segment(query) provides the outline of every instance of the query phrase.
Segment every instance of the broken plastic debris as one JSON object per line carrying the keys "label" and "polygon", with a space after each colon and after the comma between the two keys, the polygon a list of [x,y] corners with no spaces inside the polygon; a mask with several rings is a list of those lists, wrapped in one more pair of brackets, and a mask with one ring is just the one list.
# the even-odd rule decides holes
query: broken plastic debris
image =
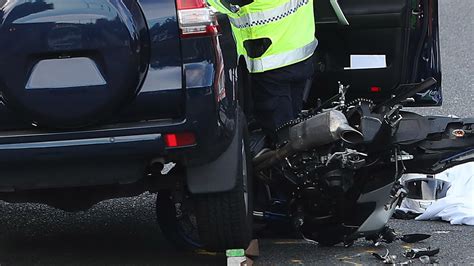
{"label": "broken plastic debris", "polygon": [[426,255],[419,257],[420,262],[424,264],[435,264],[439,263],[439,260],[436,258],[431,257]]}
{"label": "broken plastic debris", "polygon": [[431,237],[431,235],[425,234],[408,234],[401,236],[400,239],[401,240],[406,243],[414,243],[427,239]]}
{"label": "broken plastic debris", "polygon": [[377,235],[370,237],[365,238],[368,240],[372,240],[373,241],[375,246],[377,247],[381,245],[383,243],[391,243],[395,241],[396,240],[400,240],[406,243],[414,243],[427,239],[431,237],[431,235],[425,234],[411,234],[401,235],[401,236],[396,233],[394,229],[390,228],[389,226],[385,226],[381,233]]}
{"label": "broken plastic debris", "polygon": [[411,249],[407,250],[404,252],[404,256],[410,259],[422,257],[420,256],[433,256],[439,253],[439,248],[433,249],[430,248],[432,247],[427,247],[429,248]]}
{"label": "broken plastic debris", "polygon": [[397,256],[395,255],[390,255],[390,253],[388,249],[386,250],[386,254],[384,255],[383,256],[377,253],[372,253],[373,256],[381,261],[385,264],[395,264],[396,262]]}
{"label": "broken plastic debris", "polygon": [[426,255],[422,256],[418,259],[424,264],[426,264],[430,263],[430,257]]}
{"label": "broken plastic debris", "polygon": [[173,162],[169,162],[169,163],[164,164],[163,168],[161,172],[162,175],[167,175],[176,165],[177,164]]}

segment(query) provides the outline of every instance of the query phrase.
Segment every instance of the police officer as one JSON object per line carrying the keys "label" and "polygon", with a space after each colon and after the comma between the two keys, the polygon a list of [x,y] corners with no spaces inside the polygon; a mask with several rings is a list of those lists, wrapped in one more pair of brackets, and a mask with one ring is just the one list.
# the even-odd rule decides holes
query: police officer
{"label": "police officer", "polygon": [[276,129],[297,116],[302,109],[304,88],[307,81],[313,74],[313,66],[311,58],[318,44],[315,34],[313,0],[207,0],[209,4],[221,12],[228,15],[235,40],[238,54],[244,57],[248,70],[251,74],[252,88],[255,116],[260,123],[263,130],[276,142]]}

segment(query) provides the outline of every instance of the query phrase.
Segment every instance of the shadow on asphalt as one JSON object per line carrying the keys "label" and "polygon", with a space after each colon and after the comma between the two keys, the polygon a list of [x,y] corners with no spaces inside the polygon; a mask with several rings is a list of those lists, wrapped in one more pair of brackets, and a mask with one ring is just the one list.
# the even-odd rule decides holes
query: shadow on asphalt
{"label": "shadow on asphalt", "polygon": [[65,264],[85,265],[124,264],[186,265],[220,265],[225,264],[226,259],[223,254],[208,253],[204,252],[192,253],[179,252],[163,238],[156,222],[153,206],[154,197],[147,196],[141,199],[133,200],[107,202],[95,207],[88,212],[74,213],[69,213],[36,204],[12,204],[0,203],[0,265]]}
{"label": "shadow on asphalt", "polygon": [[225,258],[221,255],[210,254],[181,253],[174,250],[164,240],[123,235],[119,232],[110,232],[87,234],[60,234],[47,237],[23,238],[16,236],[1,243],[0,261],[2,265],[7,264],[113,264],[147,264],[178,265],[221,265],[225,262]]}
{"label": "shadow on asphalt", "polygon": [[[154,206],[155,197],[151,195],[143,195],[135,198],[114,200],[101,203],[86,212],[68,213],[39,204],[7,204],[0,201],[0,265],[62,265],[66,264],[85,265],[225,265],[225,255],[204,252],[194,253],[179,252],[163,238],[156,222]],[[374,247],[372,243],[364,240],[357,241],[351,248],[345,248],[340,245],[329,248],[312,245],[298,239],[284,238],[282,234],[265,236],[260,242],[261,255],[255,262],[259,265],[309,265],[374,264],[378,262],[370,253],[375,252],[383,254],[388,250],[398,256],[400,263],[407,260],[401,255],[406,248],[441,247],[439,257],[441,264],[454,263],[465,264],[474,263],[473,255],[474,249],[474,227],[454,226],[444,222],[425,222],[393,220],[389,224],[401,233],[424,233],[433,234],[432,238],[412,245],[408,245],[400,242]]]}

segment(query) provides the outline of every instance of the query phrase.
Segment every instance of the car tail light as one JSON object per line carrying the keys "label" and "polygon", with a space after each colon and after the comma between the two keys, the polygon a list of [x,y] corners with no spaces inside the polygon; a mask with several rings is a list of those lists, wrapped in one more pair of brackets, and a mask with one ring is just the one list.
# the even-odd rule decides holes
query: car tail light
{"label": "car tail light", "polygon": [[382,88],[381,90],[381,87],[376,86],[372,86],[370,89],[370,91],[375,93],[380,92],[381,92]]}
{"label": "car tail light", "polygon": [[179,25],[181,32],[181,37],[211,36],[215,36],[219,32],[218,27],[217,19],[214,11],[206,5],[205,0],[177,0],[178,17]]}
{"label": "car tail light", "polygon": [[173,133],[169,134],[165,134],[165,141],[166,147],[170,148],[174,148],[187,146],[191,146],[196,144],[196,139],[194,134],[192,133]]}

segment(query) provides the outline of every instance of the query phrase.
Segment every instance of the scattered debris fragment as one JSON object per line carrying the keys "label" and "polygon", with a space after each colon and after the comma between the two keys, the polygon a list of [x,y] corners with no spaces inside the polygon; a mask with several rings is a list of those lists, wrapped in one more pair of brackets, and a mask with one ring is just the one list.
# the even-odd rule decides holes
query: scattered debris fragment
{"label": "scattered debris fragment", "polygon": [[406,243],[414,243],[425,240],[431,237],[431,235],[425,234],[407,234],[400,237],[400,240]]}
{"label": "scattered debris fragment", "polygon": [[407,250],[404,252],[404,256],[410,259],[418,258],[422,256],[433,256],[439,253],[439,248],[433,249],[430,248],[432,247],[427,247],[429,248],[425,248],[415,249],[415,248]]}
{"label": "scattered debris fragment", "polygon": [[381,233],[373,237],[369,238],[367,238],[367,240],[371,240],[373,241],[375,246],[380,246],[382,242],[383,243],[391,243],[397,240],[400,240],[406,243],[414,243],[422,241],[427,239],[431,237],[431,235],[427,234],[414,234],[398,235],[395,231],[395,230],[387,226],[381,231]]}
{"label": "scattered debris fragment", "polygon": [[418,259],[422,262],[420,263],[427,264],[435,264],[439,263],[439,259],[437,258],[432,257],[425,255],[423,256],[422,256]]}
{"label": "scattered debris fragment", "polygon": [[161,174],[163,175],[167,175],[176,165],[176,163],[172,162],[168,162],[170,163],[167,163],[163,165],[163,169],[161,170]]}
{"label": "scattered debris fragment", "polygon": [[[387,248],[385,255],[381,255],[375,252],[371,253],[377,259],[385,264],[393,264],[406,265],[410,265],[417,262],[421,262],[423,264],[435,264],[439,263],[439,259],[432,257],[439,253],[439,248],[433,249],[430,247],[426,248],[415,249],[415,248],[407,250],[402,254],[410,260],[402,262],[397,262],[397,255],[391,255]],[[417,258],[419,260],[413,260]]]}
{"label": "scattered debris fragment", "polygon": [[410,265],[414,263],[414,261],[412,260],[407,260],[407,261],[399,263],[398,265]]}
{"label": "scattered debris fragment", "polygon": [[452,231],[436,231],[433,233],[438,234],[448,234]]}
{"label": "scattered debris fragment", "polygon": [[426,256],[421,256],[418,260],[419,261],[411,259],[404,262],[398,263],[398,265],[411,265],[417,262],[421,262],[423,264],[428,264],[432,265],[435,264],[439,264],[439,259],[437,258],[431,257],[424,255]]}
{"label": "scattered debris fragment", "polygon": [[386,251],[386,254],[384,255],[383,256],[377,253],[372,253],[373,256],[381,261],[385,264],[396,264],[397,255],[390,255],[390,253],[388,249]]}

